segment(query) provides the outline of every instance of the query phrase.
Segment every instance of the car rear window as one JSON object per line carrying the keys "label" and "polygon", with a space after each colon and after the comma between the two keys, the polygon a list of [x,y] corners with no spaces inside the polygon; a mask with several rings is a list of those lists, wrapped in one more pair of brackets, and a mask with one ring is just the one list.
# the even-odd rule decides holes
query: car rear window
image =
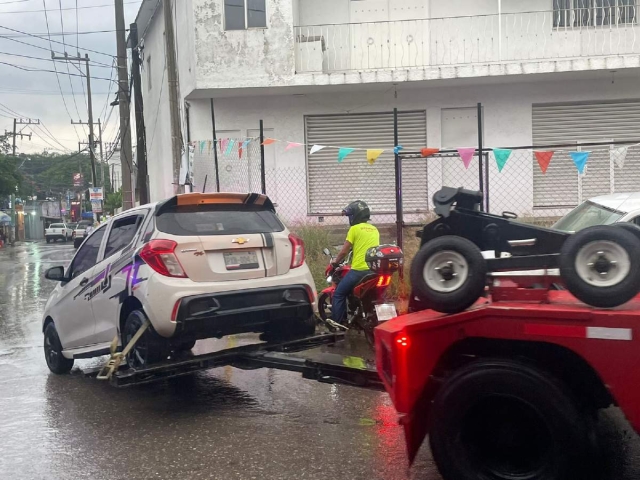
{"label": "car rear window", "polygon": [[64,228],[64,225],[62,224],[52,224],[51,223],[50,228]]}
{"label": "car rear window", "polygon": [[271,233],[284,231],[284,227],[275,214],[271,211],[265,210],[258,206],[236,205],[201,205],[199,206],[176,206],[167,208],[158,215],[156,221],[156,226],[159,231],[177,236],[210,235],[236,235],[262,233]]}

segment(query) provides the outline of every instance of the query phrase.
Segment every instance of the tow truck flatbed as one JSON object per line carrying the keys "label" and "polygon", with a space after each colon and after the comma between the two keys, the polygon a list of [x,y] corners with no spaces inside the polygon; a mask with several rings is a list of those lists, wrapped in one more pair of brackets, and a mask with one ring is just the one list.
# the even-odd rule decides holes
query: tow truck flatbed
{"label": "tow truck flatbed", "polygon": [[[226,366],[231,366],[246,370],[264,368],[278,369],[301,373],[303,378],[315,380],[324,383],[337,383],[379,390],[384,390],[373,361],[369,361],[362,358],[343,355],[336,353],[316,352],[312,355],[304,353],[322,346],[337,344],[344,339],[344,333],[331,333],[276,344],[264,343],[245,345],[204,354],[179,357],[141,369],[121,368],[110,377],[110,383],[117,387],[127,387],[160,381],[191,374],[200,371]],[[85,371],[85,375],[96,375],[99,369]]]}

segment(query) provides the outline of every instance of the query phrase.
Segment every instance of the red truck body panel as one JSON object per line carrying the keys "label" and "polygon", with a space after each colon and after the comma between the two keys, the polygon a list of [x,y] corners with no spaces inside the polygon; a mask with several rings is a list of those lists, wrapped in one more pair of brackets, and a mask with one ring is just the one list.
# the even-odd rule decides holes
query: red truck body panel
{"label": "red truck body panel", "polygon": [[[566,348],[583,358],[594,370],[608,389],[615,402],[623,411],[635,430],[640,432],[640,297],[618,308],[606,310],[590,307],[580,302],[567,292],[543,290],[545,302],[535,304],[536,290],[518,289],[507,281],[506,288],[495,289],[492,296],[502,300],[492,302],[483,298],[473,308],[461,313],[448,315],[428,310],[399,317],[377,327],[375,333],[378,371],[404,425],[410,459],[414,458],[427,432],[428,402],[424,401],[425,395],[430,398],[429,390],[434,370],[442,356],[459,341],[475,338],[549,343]],[[530,298],[528,303],[521,298]],[[510,297],[517,300],[503,300]]]}

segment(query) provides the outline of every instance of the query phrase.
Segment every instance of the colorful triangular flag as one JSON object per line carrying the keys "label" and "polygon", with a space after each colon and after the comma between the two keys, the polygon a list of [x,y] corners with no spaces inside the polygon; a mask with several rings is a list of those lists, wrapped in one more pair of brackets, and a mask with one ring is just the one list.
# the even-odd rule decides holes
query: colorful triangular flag
{"label": "colorful triangular flag", "polygon": [[496,161],[497,166],[500,173],[502,171],[508,159],[512,152],[512,150],[506,149],[494,149],[493,151]]}
{"label": "colorful triangular flag", "polygon": [[288,142],[288,144],[284,151],[286,151],[290,150],[294,148],[300,147],[304,144],[300,143],[294,142]]}
{"label": "colorful triangular flag", "polygon": [[577,152],[568,152],[572,158],[577,169],[580,174],[584,174],[585,167],[591,152],[585,151],[580,152],[576,151]]}
{"label": "colorful triangular flag", "polygon": [[539,166],[543,174],[546,174],[547,169],[555,152],[553,151],[534,151],[534,154],[539,164]]}
{"label": "colorful triangular flag", "polygon": [[469,148],[461,148],[457,149],[457,151],[459,155],[462,160],[466,170],[467,169],[468,169],[476,151],[477,150],[473,147]]}
{"label": "colorful triangular flag", "polygon": [[213,142],[210,140],[208,141],[207,142],[207,153],[210,153],[212,149]]}
{"label": "colorful triangular flag", "polygon": [[229,142],[229,139],[220,139],[219,142],[220,148],[220,152],[223,153],[226,149]]}
{"label": "colorful triangular flag", "polygon": [[620,147],[618,148],[612,148],[610,151],[610,158],[619,168],[623,168],[625,163],[628,151],[628,147]]}
{"label": "colorful triangular flag", "polygon": [[227,145],[227,149],[226,147],[225,154],[227,155],[231,154],[231,153],[236,142],[236,140],[234,139],[230,139],[228,144]]}
{"label": "colorful triangular flag", "polygon": [[312,154],[316,153],[325,148],[327,147],[323,145],[313,145],[310,151],[310,154]]}
{"label": "colorful triangular flag", "polygon": [[401,152],[400,151],[404,149],[405,148],[401,145],[398,145],[394,147],[394,154],[397,155]]}
{"label": "colorful triangular flag", "polygon": [[265,145],[270,145],[276,142],[276,140],[271,138],[267,138],[263,141],[262,145],[267,146]]}
{"label": "colorful triangular flag", "polygon": [[200,141],[199,144],[199,153],[202,154],[206,143],[205,141]]}
{"label": "colorful triangular flag", "polygon": [[368,149],[367,152],[367,160],[370,165],[373,165],[375,162],[385,150],[381,149]]}
{"label": "colorful triangular flag", "polygon": [[242,159],[243,153],[244,149],[245,151],[247,147],[251,141],[251,139],[247,139],[239,145],[238,153],[239,151],[239,158]]}
{"label": "colorful triangular flag", "polygon": [[422,150],[421,148],[421,153],[422,157],[428,157],[436,154],[439,153],[440,149],[432,148],[423,148]]}
{"label": "colorful triangular flag", "polygon": [[338,163],[342,163],[345,158],[355,150],[356,149],[350,148],[342,147],[339,149],[338,158]]}

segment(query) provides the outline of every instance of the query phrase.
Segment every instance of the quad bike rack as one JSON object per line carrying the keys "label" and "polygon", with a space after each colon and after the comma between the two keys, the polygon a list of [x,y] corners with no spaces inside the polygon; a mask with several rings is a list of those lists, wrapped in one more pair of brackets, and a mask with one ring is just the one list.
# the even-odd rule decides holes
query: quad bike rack
{"label": "quad bike rack", "polygon": [[[293,341],[275,344],[264,343],[247,345],[210,353],[193,356],[183,356],[143,368],[129,368],[120,364],[124,351],[114,354],[106,366],[101,369],[86,370],[85,374],[91,376],[98,374],[99,378],[107,380],[116,387],[125,387],[150,383],[191,374],[196,372],[224,366],[231,366],[246,370],[269,368],[301,373],[304,378],[332,384],[338,383],[377,390],[384,390],[373,362],[361,358],[323,352],[312,355],[303,352],[325,345],[333,345],[344,339],[344,333],[333,333],[314,336]],[[130,351],[134,339],[124,349]],[[140,329],[144,331],[145,325]]]}

